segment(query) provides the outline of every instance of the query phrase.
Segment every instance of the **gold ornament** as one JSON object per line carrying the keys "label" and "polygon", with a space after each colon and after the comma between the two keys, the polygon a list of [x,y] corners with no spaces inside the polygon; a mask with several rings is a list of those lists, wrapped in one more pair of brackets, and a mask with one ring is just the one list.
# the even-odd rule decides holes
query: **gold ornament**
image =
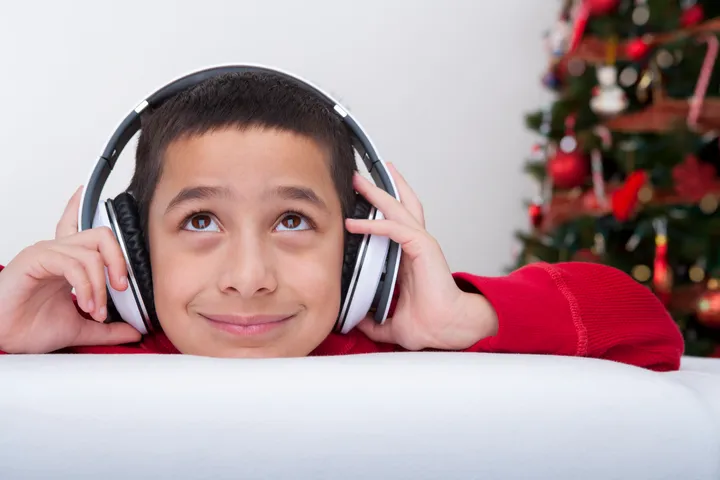
{"label": "gold ornament", "polygon": [[639,201],[643,203],[647,203],[651,201],[654,193],[652,187],[651,187],[647,185],[641,188],[638,193],[638,197]]}
{"label": "gold ornament", "polygon": [[689,271],[689,276],[692,281],[696,283],[702,282],[705,278],[705,274],[704,269],[699,266],[695,265],[695,266],[691,267]]}
{"label": "gold ornament", "polygon": [[651,270],[648,266],[644,265],[638,265],[632,268],[632,276],[638,281],[642,283],[646,282],[650,279],[651,275]]}
{"label": "gold ornament", "polygon": [[707,288],[710,290],[716,290],[720,287],[720,283],[718,280],[718,279],[713,278],[709,280],[707,284]]}
{"label": "gold ornament", "polygon": [[640,103],[646,103],[649,99],[649,90],[653,80],[653,74],[651,70],[646,70],[642,75],[639,83],[636,89],[636,96]]}
{"label": "gold ornament", "polygon": [[667,236],[664,234],[657,234],[655,240],[656,246],[665,246],[667,243]]}
{"label": "gold ornament", "polygon": [[719,202],[717,197],[712,194],[707,194],[701,199],[700,204],[700,209],[706,214],[711,214],[717,210]]}

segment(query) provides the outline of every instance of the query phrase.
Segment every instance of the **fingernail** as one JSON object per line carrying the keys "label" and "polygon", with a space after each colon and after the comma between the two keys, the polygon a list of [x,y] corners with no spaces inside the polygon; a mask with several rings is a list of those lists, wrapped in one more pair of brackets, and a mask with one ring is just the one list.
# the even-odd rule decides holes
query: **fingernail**
{"label": "fingernail", "polygon": [[106,307],[104,306],[100,308],[99,312],[98,312],[100,317],[103,319],[106,317],[107,311]]}
{"label": "fingernail", "polygon": [[127,286],[127,277],[125,276],[121,276],[119,280],[120,285],[123,287]]}
{"label": "fingernail", "polygon": [[87,302],[87,308],[88,312],[90,312],[94,311],[95,305],[94,307],[94,302],[92,299]]}

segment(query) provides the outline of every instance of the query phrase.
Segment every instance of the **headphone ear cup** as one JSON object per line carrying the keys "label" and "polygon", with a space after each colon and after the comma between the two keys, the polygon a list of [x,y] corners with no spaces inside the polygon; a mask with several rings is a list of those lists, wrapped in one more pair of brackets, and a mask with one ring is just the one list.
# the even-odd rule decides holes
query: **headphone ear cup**
{"label": "headphone ear cup", "polygon": [[[350,292],[350,288],[354,285],[353,278],[357,273],[356,269],[359,251],[362,245],[365,235],[346,232],[344,255],[341,280],[341,316],[338,328],[342,328],[342,318],[349,309],[349,305],[345,305],[347,301],[352,302],[352,296],[354,292]],[[356,195],[356,204],[352,218],[357,219],[369,219],[372,208],[372,205],[360,195]]]}
{"label": "headphone ear cup", "polygon": [[[155,310],[151,267],[149,253],[146,247],[145,239],[142,229],[136,201],[129,193],[123,192],[109,203],[116,222],[116,235],[120,236],[129,269],[128,275],[129,287],[123,292],[115,292],[115,296],[132,291],[134,303],[147,331],[160,329]],[[124,299],[125,307],[130,308],[127,304],[131,302]],[[119,302],[115,302],[117,307]]]}

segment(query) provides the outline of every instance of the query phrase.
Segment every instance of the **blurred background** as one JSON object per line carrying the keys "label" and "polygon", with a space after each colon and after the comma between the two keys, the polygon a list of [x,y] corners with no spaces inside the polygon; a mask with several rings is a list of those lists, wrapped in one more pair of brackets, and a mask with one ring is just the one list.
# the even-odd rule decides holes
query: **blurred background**
{"label": "blurred background", "polygon": [[655,292],[684,332],[687,355],[720,355],[720,213],[718,206],[720,195],[720,146],[717,139],[720,126],[720,71],[717,34],[720,30],[720,3],[716,0],[562,0],[546,38],[548,61],[543,76],[543,85],[555,94],[553,101],[527,113],[526,126],[540,137],[529,153],[525,169],[536,182],[536,196],[527,204],[530,229],[516,234],[524,244],[511,269],[535,262],[585,261],[603,263],[623,270]]}
{"label": "blurred background", "polygon": [[[350,0],[203,1],[171,0],[110,2],[45,0],[40,2],[8,2],[0,16],[3,86],[0,90],[0,142],[3,146],[0,173],[0,215],[3,227],[0,242],[0,264],[5,264],[24,247],[54,235],[55,226],[70,195],[86,178],[116,126],[144,97],[179,76],[213,65],[249,62],[282,68],[314,82],[344,103],[368,131],[384,159],[394,161],[424,202],[429,230],[438,238],[453,269],[488,275],[500,274],[512,259],[513,231],[527,226],[527,212],[520,199],[532,194],[533,185],[522,169],[535,137],[523,127],[523,114],[551,97],[539,81],[547,60],[541,39],[557,12],[547,0],[506,0],[498,3],[463,0]],[[119,194],[131,177],[136,139],[126,148],[102,197]]]}
{"label": "blurred background", "polygon": [[[683,330],[689,355],[718,355],[720,342],[720,151],[720,66],[717,61],[720,3],[716,0],[423,0],[204,1],[46,2],[4,4],[0,27],[3,75],[1,128],[0,213],[4,225],[0,248],[0,264],[5,264],[25,246],[53,236],[55,225],[73,191],[84,181],[108,139],[124,116],[151,92],[180,76],[213,65],[249,62],[282,68],[316,83],[344,103],[369,132],[381,155],[398,166],[423,201],[430,232],[440,241],[452,269],[495,276],[534,262],[586,261],[603,263],[622,269],[657,294]],[[102,197],[113,197],[125,187],[133,171],[134,139],[123,155]]]}

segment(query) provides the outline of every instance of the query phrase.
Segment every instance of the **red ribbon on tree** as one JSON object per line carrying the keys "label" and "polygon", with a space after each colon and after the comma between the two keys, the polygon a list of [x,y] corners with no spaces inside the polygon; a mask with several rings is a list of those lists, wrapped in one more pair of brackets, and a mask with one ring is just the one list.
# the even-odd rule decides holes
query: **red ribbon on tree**
{"label": "red ribbon on tree", "polygon": [[573,29],[568,47],[568,52],[571,53],[576,50],[581,41],[590,16],[590,8],[586,2],[581,2],[581,3],[575,13]]}
{"label": "red ribbon on tree", "polygon": [[577,48],[581,41],[589,20],[593,16],[599,16],[608,14],[617,9],[620,0],[582,0],[577,7],[574,13],[574,24],[570,42],[569,43],[569,52],[573,52]]}
{"label": "red ribbon on tree", "polygon": [[648,180],[648,176],[646,172],[642,170],[638,170],[629,175],[624,185],[613,193],[612,198],[612,207],[613,215],[620,221],[626,221],[630,219],[638,202],[638,193]]}

